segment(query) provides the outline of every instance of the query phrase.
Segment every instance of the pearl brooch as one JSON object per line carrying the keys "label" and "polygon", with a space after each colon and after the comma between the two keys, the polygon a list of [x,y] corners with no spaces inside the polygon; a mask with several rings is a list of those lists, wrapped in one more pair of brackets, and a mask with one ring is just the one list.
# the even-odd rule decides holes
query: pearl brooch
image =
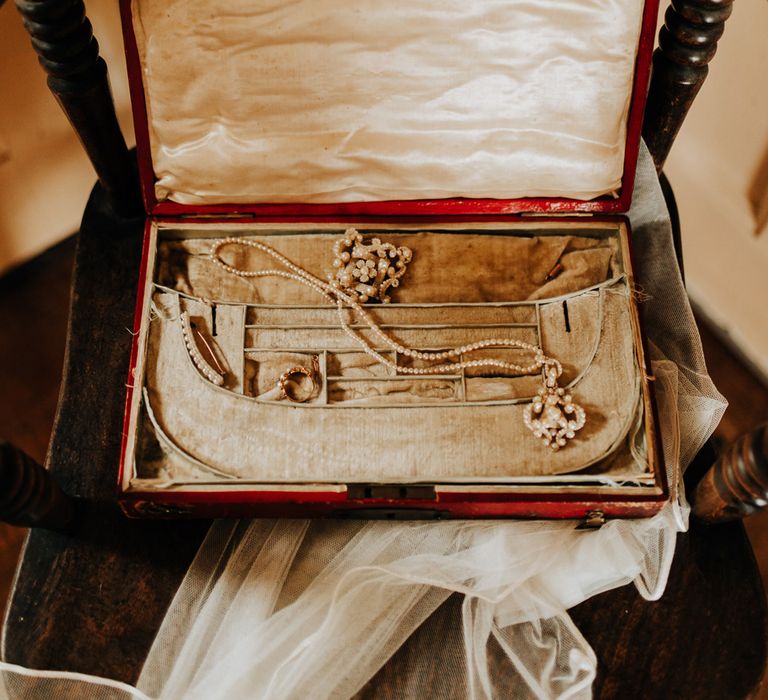
{"label": "pearl brooch", "polygon": [[337,240],[334,246],[335,257],[333,265],[336,270],[335,275],[330,276],[331,283],[346,292],[360,303],[375,299],[387,304],[390,300],[386,290],[399,286],[399,280],[405,274],[407,265],[412,260],[412,251],[405,246],[397,247],[389,243],[382,243],[379,238],[373,238],[369,243],[365,243],[362,235],[352,227],[345,232],[345,238]]}
{"label": "pearl brooch", "polygon": [[557,385],[557,380],[561,372],[556,366],[549,366],[545,372],[545,385],[539,389],[536,397],[526,408],[524,414],[524,423],[543,444],[556,451],[565,446],[586,423],[586,413],[584,409],[573,401],[571,395],[565,393],[565,390]]}
{"label": "pearl brooch", "polygon": [[[195,342],[193,334],[193,328],[188,314],[185,310],[180,316],[182,328],[182,335],[190,357],[197,368],[206,379],[217,386],[222,386],[224,382],[223,372],[218,372],[205,360]],[[203,339],[207,349],[215,361],[216,359],[215,355],[207,342]]]}

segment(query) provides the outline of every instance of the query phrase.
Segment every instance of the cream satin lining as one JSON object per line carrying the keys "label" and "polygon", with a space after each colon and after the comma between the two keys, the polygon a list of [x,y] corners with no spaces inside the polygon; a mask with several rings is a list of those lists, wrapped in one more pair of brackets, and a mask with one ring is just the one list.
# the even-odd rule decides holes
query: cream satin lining
{"label": "cream satin lining", "polygon": [[617,190],[622,177],[626,125],[643,5],[642,0],[357,0],[349,3],[338,0],[133,0],[133,17],[144,73],[158,198],[189,204],[228,202],[334,202],[420,198],[558,196],[587,199]]}

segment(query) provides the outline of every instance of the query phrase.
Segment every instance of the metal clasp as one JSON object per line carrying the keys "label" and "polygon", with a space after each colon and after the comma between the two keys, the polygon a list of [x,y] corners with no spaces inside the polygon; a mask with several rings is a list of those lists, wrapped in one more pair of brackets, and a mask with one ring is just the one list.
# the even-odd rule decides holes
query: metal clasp
{"label": "metal clasp", "polygon": [[597,509],[595,510],[588,511],[585,517],[577,527],[577,529],[599,529],[606,521],[604,511]]}
{"label": "metal clasp", "polygon": [[352,483],[347,485],[347,497],[351,500],[360,500],[375,499],[399,501],[410,500],[437,500],[435,486],[430,484],[376,484]]}

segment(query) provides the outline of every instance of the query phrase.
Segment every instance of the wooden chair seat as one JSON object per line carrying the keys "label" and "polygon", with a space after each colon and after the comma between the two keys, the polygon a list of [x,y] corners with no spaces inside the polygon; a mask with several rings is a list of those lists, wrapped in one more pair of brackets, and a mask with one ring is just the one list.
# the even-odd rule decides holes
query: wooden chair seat
{"label": "wooden chair seat", "polygon": [[[69,336],[63,388],[47,467],[66,493],[78,496],[73,524],[68,534],[42,529],[31,530],[5,624],[3,657],[10,662],[41,669],[62,669],[100,675],[131,683],[135,682],[152,639],[170,601],[209,525],[202,521],[138,521],[125,518],[114,503],[121,435],[113,428],[123,420],[123,392],[114,390],[126,382],[144,219],[125,220],[112,215],[104,190],[97,186],[89,202],[77,246]],[[599,595],[574,609],[573,618],[595,650],[600,663],[596,697],[652,697],[743,698],[760,680],[765,659],[766,606],[762,586],[752,552],[740,523],[710,526],[694,522],[690,532],[680,536],[667,592],[659,602],[645,602],[631,585]],[[398,670],[408,655],[439,641],[441,619],[456,602],[449,601],[445,610],[407,642],[362,693],[371,697],[397,697]],[[711,464],[712,455],[701,455],[702,463]]]}

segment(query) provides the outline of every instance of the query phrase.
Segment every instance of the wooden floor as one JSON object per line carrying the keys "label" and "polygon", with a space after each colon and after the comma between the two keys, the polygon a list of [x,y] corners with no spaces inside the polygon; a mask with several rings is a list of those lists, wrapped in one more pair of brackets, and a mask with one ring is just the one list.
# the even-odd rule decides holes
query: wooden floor
{"label": "wooden floor", "polygon": [[[0,278],[0,389],[0,436],[14,443],[40,462],[44,460],[55,414],[65,342],[71,268],[74,254],[74,239],[68,239],[24,266]],[[729,442],[761,422],[768,420],[768,391],[710,331],[702,327],[702,338],[710,372],[716,384],[729,401],[730,406],[717,432],[723,440]],[[0,609],[4,606],[12,581],[14,568],[23,543],[24,531],[0,524]],[[768,510],[747,519],[747,528],[765,581],[768,585]]]}

